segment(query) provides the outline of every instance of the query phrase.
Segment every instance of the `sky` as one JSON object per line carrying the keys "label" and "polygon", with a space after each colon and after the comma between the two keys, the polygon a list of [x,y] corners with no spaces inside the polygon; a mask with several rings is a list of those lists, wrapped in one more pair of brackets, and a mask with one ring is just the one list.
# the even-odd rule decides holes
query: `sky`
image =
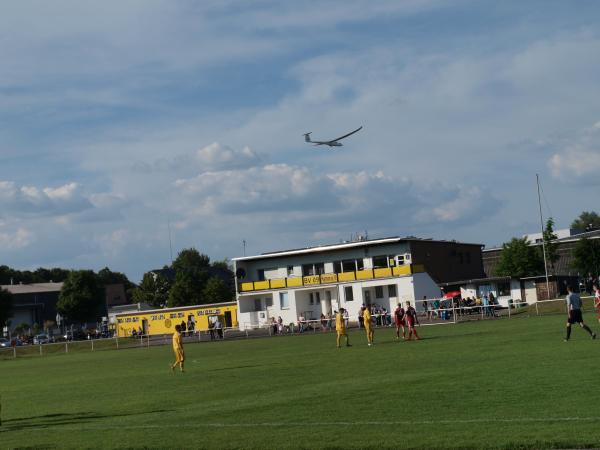
{"label": "sky", "polygon": [[[535,174],[541,176],[543,217],[553,216],[557,228],[566,228],[583,210],[600,210],[600,2],[424,0],[385,1],[155,0],[92,1],[88,0],[23,0],[0,5],[0,263],[22,270],[49,267],[100,269],[107,266],[139,282],[144,273],[169,263],[180,249],[194,247],[214,260],[240,256],[258,253],[339,242],[365,232],[369,237],[408,236],[476,242],[491,247],[540,229]],[[332,139],[361,126],[365,128],[334,149],[305,144],[302,134],[311,131],[313,139]]]}

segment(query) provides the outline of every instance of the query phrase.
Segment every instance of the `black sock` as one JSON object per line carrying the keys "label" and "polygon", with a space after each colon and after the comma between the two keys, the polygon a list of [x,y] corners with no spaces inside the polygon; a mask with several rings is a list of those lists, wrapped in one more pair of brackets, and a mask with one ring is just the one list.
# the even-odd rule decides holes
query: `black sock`
{"label": "black sock", "polygon": [[590,335],[590,336],[594,334],[593,333],[591,329],[586,325],[582,325],[584,326],[582,328],[587,331]]}
{"label": "black sock", "polygon": [[571,332],[571,327],[567,327],[567,334],[566,339],[568,340],[570,338]]}

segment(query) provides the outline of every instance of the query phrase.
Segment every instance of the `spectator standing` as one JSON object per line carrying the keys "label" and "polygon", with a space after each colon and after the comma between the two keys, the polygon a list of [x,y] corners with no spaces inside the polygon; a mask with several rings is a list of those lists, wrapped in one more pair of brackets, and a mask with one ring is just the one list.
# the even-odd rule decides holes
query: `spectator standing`
{"label": "spectator standing", "polygon": [[342,308],[341,310],[343,310],[343,315],[345,327],[348,328],[349,320],[349,314],[347,310]]}
{"label": "spectator standing", "polygon": [[222,339],[223,339],[223,329],[222,324],[218,315],[217,318],[215,322],[215,327],[217,334],[217,338]]}

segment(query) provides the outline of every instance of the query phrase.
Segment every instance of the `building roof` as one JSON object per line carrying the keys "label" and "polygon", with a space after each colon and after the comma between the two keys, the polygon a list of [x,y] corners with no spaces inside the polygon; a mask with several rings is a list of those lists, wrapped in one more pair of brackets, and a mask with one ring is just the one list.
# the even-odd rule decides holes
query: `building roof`
{"label": "building roof", "polygon": [[4,289],[16,295],[21,294],[42,293],[51,292],[60,292],[63,285],[63,282],[57,283],[39,283],[25,284],[3,285],[0,286],[1,289]]}
{"label": "building roof", "polygon": [[468,284],[477,284],[489,282],[508,281],[512,280],[510,276],[501,276],[497,277],[493,277],[481,278],[465,280],[454,281],[441,283],[437,284],[441,287],[444,287],[457,285]]}
{"label": "building roof", "polygon": [[344,242],[336,244],[329,244],[318,246],[280,251],[270,252],[257,255],[232,258],[233,261],[245,261],[279,257],[314,253],[325,252],[343,249],[366,247],[373,245],[378,245],[390,243],[417,241],[443,243],[456,243],[464,245],[473,245],[481,247],[483,244],[468,243],[444,240],[425,239],[414,237],[389,237],[378,239],[370,239],[348,242]]}

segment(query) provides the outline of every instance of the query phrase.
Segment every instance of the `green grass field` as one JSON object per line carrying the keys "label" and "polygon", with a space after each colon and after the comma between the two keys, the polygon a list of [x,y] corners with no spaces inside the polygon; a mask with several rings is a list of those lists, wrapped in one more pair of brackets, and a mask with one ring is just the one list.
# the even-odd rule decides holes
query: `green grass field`
{"label": "green grass field", "polygon": [[[421,327],[422,342],[394,342],[392,329],[376,330],[376,346],[367,347],[365,337],[359,330],[350,333],[352,348],[336,349],[334,334],[318,334],[193,344],[186,345],[187,373],[171,373],[167,367],[173,356],[168,346],[67,354],[0,361],[0,387],[3,423],[0,429],[0,448],[378,448],[578,448],[600,446],[600,340],[592,341],[581,329],[574,329],[571,342],[563,343],[564,319],[561,315]],[[585,316],[596,332],[600,329],[591,312]]]}

